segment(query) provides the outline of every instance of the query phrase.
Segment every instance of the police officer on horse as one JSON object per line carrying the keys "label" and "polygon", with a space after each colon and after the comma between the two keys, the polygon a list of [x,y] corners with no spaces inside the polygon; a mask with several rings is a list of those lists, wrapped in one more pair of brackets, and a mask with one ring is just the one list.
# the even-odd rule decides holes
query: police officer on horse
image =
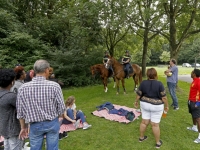
{"label": "police officer on horse", "polygon": [[125,67],[126,75],[127,80],[129,77],[129,70],[131,66],[130,61],[131,63],[131,57],[129,53],[129,50],[127,50],[126,49],[125,54],[122,58],[122,63]]}
{"label": "police officer on horse", "polygon": [[[108,51],[104,51],[106,52],[103,54],[105,54],[103,58],[103,62],[104,66],[105,66],[108,60],[108,59],[110,56]],[[114,76],[114,72],[111,64],[109,67],[109,68],[112,72],[112,76]]]}

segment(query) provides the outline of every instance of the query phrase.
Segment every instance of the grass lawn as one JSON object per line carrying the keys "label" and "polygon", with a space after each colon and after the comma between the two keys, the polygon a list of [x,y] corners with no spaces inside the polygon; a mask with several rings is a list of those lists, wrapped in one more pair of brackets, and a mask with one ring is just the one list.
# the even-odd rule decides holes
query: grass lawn
{"label": "grass lawn", "polygon": [[[64,99],[73,94],[76,98],[77,109],[80,109],[86,114],[88,123],[92,124],[92,128],[86,130],[80,129],[68,133],[68,137],[64,139],[59,142],[60,148],[62,150],[144,150],[142,149],[148,150],[155,149],[155,142],[154,137],[152,133],[151,126],[149,126],[146,132],[148,139],[141,143],[138,142],[139,134],[139,126],[141,121],[141,117],[133,122],[126,124],[121,123],[107,120],[103,118],[96,117],[90,113],[96,110],[96,106],[108,101],[114,104],[123,105],[129,107],[133,107],[133,103],[135,99],[136,95],[133,91],[134,83],[133,85],[133,81],[130,77],[128,80],[126,78],[126,85],[127,93],[128,94],[124,95],[120,84],[120,94],[116,96],[116,89],[113,89],[113,80],[108,85],[108,91],[106,94],[103,89],[103,85],[97,85],[78,88],[63,89]],[[198,149],[198,145],[193,142],[197,137],[198,133],[193,132],[186,129],[186,127],[192,125],[192,120],[187,108],[187,102],[190,84],[185,82],[179,81],[179,89],[177,92],[179,103],[180,110],[174,112],[173,108],[170,108],[166,118],[162,119],[160,124],[161,134],[161,138],[163,142],[161,149],[166,150],[188,150]],[[163,73],[166,68],[156,68],[159,75],[159,79],[164,85],[166,88],[166,79],[163,75]],[[179,67],[179,74],[190,74],[193,68],[185,68]],[[170,105],[172,101],[168,93],[168,100]]]}

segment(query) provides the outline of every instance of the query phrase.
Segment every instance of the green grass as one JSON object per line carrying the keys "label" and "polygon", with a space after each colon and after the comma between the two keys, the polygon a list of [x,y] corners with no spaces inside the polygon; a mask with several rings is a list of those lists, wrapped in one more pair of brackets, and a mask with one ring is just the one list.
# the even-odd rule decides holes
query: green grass
{"label": "green grass", "polygon": [[[146,132],[148,139],[141,143],[138,142],[139,134],[139,126],[141,121],[141,117],[133,122],[126,124],[113,121],[105,120],[107,119],[96,117],[90,113],[96,110],[95,107],[107,101],[108,101],[114,104],[123,105],[129,107],[133,107],[133,103],[135,99],[136,95],[133,91],[133,81],[130,77],[130,79],[126,80],[126,85],[127,93],[128,94],[124,95],[120,84],[120,94],[116,96],[116,89],[113,89],[113,82],[109,83],[108,86],[109,89],[107,93],[104,94],[103,85],[97,85],[79,88],[63,89],[64,99],[73,94],[76,98],[77,109],[80,109],[86,114],[88,123],[92,124],[92,128],[85,130],[80,129],[68,133],[69,136],[61,141],[60,141],[59,145],[61,150],[128,150],[141,150],[143,149],[148,150],[155,149],[155,141],[152,132],[151,126],[149,126]],[[160,124],[161,134],[161,138],[163,141],[163,145],[161,149],[166,150],[188,150],[197,149],[197,144],[193,143],[193,140],[197,138],[198,134],[194,132],[186,130],[186,127],[192,125],[192,120],[187,108],[187,102],[190,84],[185,82],[179,81],[179,88],[177,94],[180,108],[178,111],[174,111],[171,107],[168,113],[166,118],[162,119]],[[181,67],[178,71],[182,74],[189,74],[194,69],[188,68],[184,68]],[[160,75],[159,79],[164,85],[166,88],[166,78]],[[159,74],[164,72],[165,68],[156,68]],[[168,93],[168,100],[170,105],[172,101]]]}
{"label": "green grass", "polygon": [[[190,68],[179,66],[178,65],[179,73],[180,75],[191,74],[191,71],[195,69],[191,67]],[[167,70],[167,64],[166,66],[160,67],[151,66],[154,67],[157,71],[159,76],[163,76],[164,75],[164,71]],[[149,68],[151,67],[146,67]]]}

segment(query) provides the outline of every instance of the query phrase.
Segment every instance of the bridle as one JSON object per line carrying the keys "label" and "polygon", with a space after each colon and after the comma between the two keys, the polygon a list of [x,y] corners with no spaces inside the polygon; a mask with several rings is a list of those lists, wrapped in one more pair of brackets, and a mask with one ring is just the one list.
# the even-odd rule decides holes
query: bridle
{"label": "bridle", "polygon": [[109,69],[109,68],[111,64],[109,63],[111,59],[108,58],[107,62],[105,64],[105,68],[108,69]]}

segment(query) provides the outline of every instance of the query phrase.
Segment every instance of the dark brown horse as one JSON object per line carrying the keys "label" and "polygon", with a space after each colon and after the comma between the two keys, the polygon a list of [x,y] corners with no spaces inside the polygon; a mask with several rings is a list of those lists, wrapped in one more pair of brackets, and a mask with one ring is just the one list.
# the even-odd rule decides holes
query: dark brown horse
{"label": "dark brown horse", "polygon": [[[108,68],[110,64],[111,65],[112,65],[115,75],[115,77],[117,85],[117,94],[119,94],[119,81],[121,80],[124,91],[124,95],[126,92],[125,86],[124,82],[125,83],[124,79],[126,74],[125,74],[124,70],[124,66],[117,61],[114,57],[110,57],[107,62],[106,64],[106,68]],[[137,90],[138,84],[142,82],[142,71],[140,67],[136,64],[132,64],[133,69],[133,73],[131,73],[130,72],[129,77],[132,76],[135,84],[134,90]]]}
{"label": "dark brown horse", "polygon": [[[92,75],[93,76],[98,73],[99,73],[101,78],[104,85],[104,90],[106,93],[108,89],[107,85],[107,81],[110,76],[111,78],[112,73],[110,73],[108,69],[105,68],[104,64],[97,64],[90,67],[90,68]],[[115,88],[116,82],[115,83],[115,79],[113,76],[114,82],[114,84],[113,88]]]}

